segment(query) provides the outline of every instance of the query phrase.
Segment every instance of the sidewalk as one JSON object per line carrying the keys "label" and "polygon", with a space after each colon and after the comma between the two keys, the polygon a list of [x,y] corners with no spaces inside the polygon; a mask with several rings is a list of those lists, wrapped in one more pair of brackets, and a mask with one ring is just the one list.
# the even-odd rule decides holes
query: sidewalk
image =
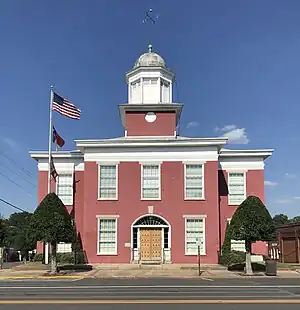
{"label": "sidewalk", "polygon": [[85,272],[78,272],[70,271],[68,272],[64,271],[57,275],[53,275],[49,274],[50,265],[44,265],[40,263],[30,263],[24,264],[20,263],[19,265],[16,265],[9,269],[0,269],[0,280],[11,279],[24,279],[41,278],[45,278],[49,279],[53,278],[70,279],[75,279],[87,277],[89,275],[89,271]]}
{"label": "sidewalk", "polygon": [[[152,269],[148,268],[132,269],[116,269],[98,268],[93,275],[94,278],[152,278],[158,277],[175,278],[191,278],[216,279],[229,279],[233,278],[240,279],[250,278],[246,276],[241,272],[232,272],[225,269],[217,269],[201,268],[201,275],[199,278],[199,272],[197,268],[191,268],[177,269],[173,268],[165,269]],[[282,271],[278,270],[276,278],[300,278],[300,273],[293,271]],[[257,273],[251,277],[273,278],[264,274],[266,273]]]}
{"label": "sidewalk", "polygon": [[27,271],[23,270],[21,271],[17,271],[9,269],[7,270],[0,270],[0,280],[15,279],[38,279],[42,278],[53,279],[78,279],[85,278],[88,276],[85,274],[65,274],[53,275],[47,274],[47,272],[43,270]]}
{"label": "sidewalk", "polygon": [[[232,278],[241,279],[248,279],[250,276],[246,276],[241,272],[234,272],[228,271],[225,267],[217,265],[201,265],[201,277],[199,277],[198,265],[174,265],[176,264],[154,266],[126,264],[119,265],[113,264],[107,264],[93,265],[93,269],[89,271],[83,271],[79,272],[73,271],[66,271],[62,272],[58,275],[49,275],[47,270],[49,266],[35,264],[27,265],[28,264],[15,267],[11,269],[4,269],[0,270],[0,280],[11,279],[47,278],[48,279],[53,278],[70,279],[93,278],[103,279],[106,278],[156,278],[160,277],[171,278],[189,278],[218,279],[228,279]],[[292,270],[277,270],[277,278],[296,278],[300,279],[300,272]],[[256,273],[255,275],[250,277],[273,278],[262,273]]]}

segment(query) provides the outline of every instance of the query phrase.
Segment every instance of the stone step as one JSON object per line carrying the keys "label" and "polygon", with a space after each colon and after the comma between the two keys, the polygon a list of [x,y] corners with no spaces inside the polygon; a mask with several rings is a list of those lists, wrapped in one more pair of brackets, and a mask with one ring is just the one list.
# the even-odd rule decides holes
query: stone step
{"label": "stone step", "polygon": [[143,261],[144,260],[140,261],[140,264],[143,265],[160,265],[162,264],[160,260],[149,260]]}

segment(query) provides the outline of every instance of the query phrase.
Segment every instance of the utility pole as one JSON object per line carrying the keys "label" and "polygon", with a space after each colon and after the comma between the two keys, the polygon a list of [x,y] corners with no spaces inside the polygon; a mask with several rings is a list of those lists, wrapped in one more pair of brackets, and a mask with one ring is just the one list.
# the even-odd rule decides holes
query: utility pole
{"label": "utility pole", "polygon": [[198,256],[197,254],[198,258],[198,275],[201,276],[201,258],[200,260],[201,256],[200,254],[201,252],[201,239],[199,238],[197,238],[197,242]]}

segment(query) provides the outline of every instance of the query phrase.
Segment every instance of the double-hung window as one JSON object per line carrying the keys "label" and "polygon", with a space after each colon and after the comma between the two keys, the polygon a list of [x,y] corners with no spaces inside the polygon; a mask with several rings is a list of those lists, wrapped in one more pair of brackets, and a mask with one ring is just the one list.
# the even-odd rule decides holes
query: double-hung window
{"label": "double-hung window", "polygon": [[112,165],[104,165],[100,164],[99,167],[99,187],[98,198],[101,200],[116,200],[118,196],[117,195],[117,186],[118,182],[117,177],[117,166],[116,164]]}
{"label": "double-hung window", "polygon": [[155,199],[159,200],[161,197],[160,175],[160,165],[158,164],[144,164],[146,165],[142,165],[142,181],[141,179],[142,187],[142,191],[141,195],[142,199],[148,200],[155,200]]}
{"label": "double-hung window", "polygon": [[188,255],[197,255],[198,253],[198,248],[200,245],[200,253],[201,255],[205,255],[205,217],[186,217],[185,220],[185,254]]}
{"label": "double-hung window", "polygon": [[198,199],[204,199],[203,180],[203,164],[185,164],[185,199],[197,200]]}
{"label": "double-hung window", "polygon": [[246,198],[245,173],[243,172],[229,172],[228,175],[228,189],[229,193],[228,198],[228,203],[231,205],[238,205],[242,203],[245,199]]}
{"label": "double-hung window", "polygon": [[112,218],[102,217],[98,217],[98,245],[97,249],[98,255],[116,255],[117,253],[117,218],[111,217]]}
{"label": "double-hung window", "polygon": [[69,172],[71,173],[60,173],[58,176],[56,186],[56,193],[57,195],[65,205],[72,205],[73,203],[73,173]]}

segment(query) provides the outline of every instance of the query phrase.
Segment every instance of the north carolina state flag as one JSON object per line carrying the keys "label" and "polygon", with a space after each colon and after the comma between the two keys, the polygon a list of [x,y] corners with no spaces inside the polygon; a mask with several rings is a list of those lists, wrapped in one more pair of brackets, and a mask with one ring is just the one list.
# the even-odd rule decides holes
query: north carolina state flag
{"label": "north carolina state flag", "polygon": [[58,134],[53,125],[53,143],[57,143],[55,144],[58,145],[60,147],[62,147],[65,143],[64,139]]}
{"label": "north carolina state flag", "polygon": [[52,156],[51,155],[50,162],[50,172],[52,177],[56,182],[57,175],[58,177],[58,174],[55,168]]}

